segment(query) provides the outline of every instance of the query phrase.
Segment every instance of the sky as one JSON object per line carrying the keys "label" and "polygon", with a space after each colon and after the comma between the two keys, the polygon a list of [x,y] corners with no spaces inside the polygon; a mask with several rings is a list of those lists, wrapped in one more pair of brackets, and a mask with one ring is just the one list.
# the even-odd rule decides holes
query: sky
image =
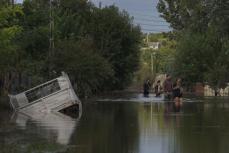
{"label": "sky", "polygon": [[[146,33],[153,33],[166,32],[171,30],[168,23],[162,18],[160,17],[156,7],[158,2],[158,0],[88,0],[92,2],[97,6],[99,6],[100,1],[102,5],[102,7],[110,5],[114,5],[113,4],[120,8],[120,10],[124,10],[128,12],[130,15],[134,17],[134,24],[139,25],[140,25],[143,32]],[[19,3],[20,3],[24,0],[15,0]]]}
{"label": "sky", "polygon": [[103,3],[102,4],[102,7],[113,4],[117,6],[122,10],[126,10],[130,15],[134,17],[134,22],[137,26],[138,24],[140,25],[143,32],[147,33],[151,33],[166,32],[171,30],[168,23],[162,18],[160,17],[156,7],[157,7],[158,0],[89,0],[94,3],[95,3],[96,6],[99,6],[99,2]]}

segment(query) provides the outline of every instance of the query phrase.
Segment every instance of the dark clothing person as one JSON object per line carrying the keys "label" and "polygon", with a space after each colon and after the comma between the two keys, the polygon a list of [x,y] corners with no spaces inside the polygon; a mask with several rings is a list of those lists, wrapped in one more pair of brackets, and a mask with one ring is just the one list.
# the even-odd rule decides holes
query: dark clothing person
{"label": "dark clothing person", "polygon": [[173,91],[173,97],[176,98],[176,97],[181,98],[182,96],[181,89],[179,88],[174,88]]}
{"label": "dark clothing person", "polygon": [[162,89],[161,84],[160,86],[160,82],[159,80],[154,88],[155,90],[156,97],[160,97]]}
{"label": "dark clothing person", "polygon": [[174,100],[176,97],[181,98],[183,94],[182,95],[182,90],[179,84],[178,86],[176,82],[173,86],[174,86],[173,91],[173,96]]}
{"label": "dark clothing person", "polygon": [[166,99],[171,100],[172,97],[173,85],[170,77],[168,76],[164,82],[163,86],[164,90],[165,96]]}
{"label": "dark clothing person", "polygon": [[173,88],[172,81],[168,79],[166,79],[164,83],[164,92],[172,92]]}
{"label": "dark clothing person", "polygon": [[143,90],[144,97],[148,97],[149,96],[149,92],[150,88],[151,85],[149,81],[145,81],[143,87],[144,92]]}
{"label": "dark clothing person", "polygon": [[2,88],[4,86],[3,83],[2,79],[0,79],[0,88]]}
{"label": "dark clothing person", "polygon": [[181,80],[180,78],[177,78],[175,83],[173,87],[173,97],[175,105],[175,107],[177,110],[177,112],[179,112],[183,102],[182,101],[182,94],[183,92]]}

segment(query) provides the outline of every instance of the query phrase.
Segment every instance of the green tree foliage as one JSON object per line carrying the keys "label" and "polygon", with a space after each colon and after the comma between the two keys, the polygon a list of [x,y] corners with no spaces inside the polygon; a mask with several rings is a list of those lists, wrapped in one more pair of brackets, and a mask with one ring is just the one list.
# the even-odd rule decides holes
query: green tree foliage
{"label": "green tree foliage", "polygon": [[23,60],[24,66],[23,73],[25,73],[31,77],[33,81],[32,80],[32,85],[37,84],[47,79],[47,78],[43,76],[48,76],[48,64],[47,64],[49,48],[49,2],[45,0],[26,0],[23,2],[23,6],[24,18],[21,20],[21,24],[24,30],[20,37],[19,44],[24,52],[24,56]]}
{"label": "green tree foliage", "polygon": [[145,35],[145,38],[143,43],[145,44],[142,49],[141,54],[141,65],[139,70],[136,75],[136,80],[142,82],[145,80],[150,78],[153,82],[153,79],[156,75],[157,74],[172,73],[173,69],[174,69],[172,64],[173,64],[175,53],[176,47],[176,43],[174,33],[170,32],[168,33],[148,34],[148,39],[149,43],[159,43],[159,49],[155,49],[149,48],[149,44],[147,42],[147,35]]}
{"label": "green tree foliage", "polygon": [[23,12],[21,8],[22,7],[16,6],[15,7],[8,5],[1,5],[0,8],[0,60],[0,75],[1,89],[8,91],[10,87],[10,85],[14,77],[17,73],[19,69],[20,61],[20,48],[15,42],[18,36],[22,32],[23,28],[20,26],[20,22],[19,21],[22,16],[23,18]]}
{"label": "green tree foliage", "polygon": [[[134,26],[132,20],[126,12],[120,12],[118,8],[114,6],[111,6],[100,9],[94,7],[89,3],[85,1],[81,1],[77,2],[73,1],[60,1],[60,4],[57,10],[56,22],[56,38],[63,40],[72,40],[81,42],[87,40],[88,44],[85,41],[84,45],[88,45],[88,54],[95,54],[100,55],[104,62],[109,64],[111,70],[106,72],[113,75],[107,75],[110,77],[97,77],[100,78],[107,78],[102,81],[98,80],[94,85],[98,84],[101,90],[107,90],[122,89],[126,87],[131,81],[133,77],[133,73],[137,70],[139,59],[139,47],[141,39],[141,35],[139,27]],[[81,61],[75,61],[77,65]],[[106,64],[105,65],[106,70]]]}
{"label": "green tree foliage", "polygon": [[140,28],[133,25],[133,23],[126,11],[120,12],[116,6],[109,6],[111,7],[106,7],[102,9],[95,9],[91,22],[89,26],[89,33],[95,42],[95,44],[98,49],[99,53],[111,63],[114,70],[114,77],[105,83],[113,89],[122,89],[126,87],[131,81],[133,77],[133,73],[137,70],[139,61],[139,45],[141,42],[141,37]]}
{"label": "green tree foliage", "polygon": [[161,74],[168,73],[172,73],[174,68],[173,68],[172,64],[174,61],[175,51],[177,46],[175,38],[174,33],[170,32],[169,33],[155,34],[151,35],[154,37],[156,36],[154,35],[159,35],[158,39],[155,40],[155,41],[160,43],[160,46],[157,52],[155,61],[156,71],[158,73],[163,73]]}
{"label": "green tree foliage", "polygon": [[158,4],[158,9],[161,14],[171,25],[174,29],[178,31],[178,44],[175,61],[175,71],[177,75],[184,77],[187,82],[192,83],[199,81],[202,82],[207,82],[215,89],[220,87],[224,87],[224,84],[229,81],[228,76],[229,61],[228,50],[229,31],[228,27],[229,19],[227,12],[229,9],[229,4],[227,0],[202,0],[198,1],[184,0],[185,1],[176,0],[172,1],[168,0],[160,0]]}
{"label": "green tree foliage", "polygon": [[175,29],[176,30],[182,30],[188,28],[186,27],[191,27],[196,30],[199,31],[206,28],[207,25],[210,19],[209,12],[212,12],[212,2],[215,0],[159,0],[158,7],[157,5],[158,10],[161,14],[161,15],[166,21],[170,23],[171,27]]}
{"label": "green tree foliage", "polygon": [[[134,71],[137,69],[139,60],[139,48],[141,37],[140,28],[134,25],[132,20],[126,12],[121,12],[117,7],[113,6],[98,9],[89,2],[85,0],[52,0],[52,9],[51,11],[49,1],[43,0],[25,0],[22,5],[18,5],[10,6],[8,2],[4,3],[5,7],[0,10],[0,49],[1,53],[0,62],[1,71],[8,71],[0,74],[3,81],[7,74],[13,80],[18,80],[19,84],[9,83],[9,86],[13,85],[14,89],[23,88],[27,88],[44,81],[50,79],[50,72],[57,72],[66,71],[70,76],[74,84],[77,83],[79,91],[82,95],[89,95],[99,91],[120,89],[126,87],[132,79]],[[50,12],[55,25],[53,31],[55,47],[50,55]],[[26,80],[31,80],[28,84],[22,83]],[[15,71],[15,65],[17,66]],[[16,74],[12,77],[15,72]]]}
{"label": "green tree foliage", "polygon": [[89,95],[93,93],[95,93],[102,90],[101,87],[102,89],[101,83],[102,83],[113,76],[113,70],[110,63],[104,58],[97,53],[93,48],[93,44],[88,40],[82,40],[78,41],[72,40],[67,40],[59,42],[58,42],[56,46],[56,51],[54,59],[55,67],[54,69],[58,72],[64,71],[70,74],[70,78],[76,83],[77,83],[77,87],[79,90],[79,94],[82,95]]}

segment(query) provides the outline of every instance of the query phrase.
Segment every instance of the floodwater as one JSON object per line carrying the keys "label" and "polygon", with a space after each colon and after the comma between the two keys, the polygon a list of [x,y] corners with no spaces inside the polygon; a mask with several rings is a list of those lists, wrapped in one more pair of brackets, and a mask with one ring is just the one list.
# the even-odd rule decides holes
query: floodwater
{"label": "floodwater", "polygon": [[172,102],[166,102],[153,98],[147,101],[139,96],[135,96],[134,100],[131,98],[127,99],[119,97],[118,99],[107,98],[101,100],[84,103],[82,116],[73,117],[57,113],[55,114],[35,114],[31,116],[27,114],[14,114],[10,111],[0,111],[0,153],[229,153],[229,99],[225,98],[189,98],[184,99],[183,106],[176,108]]}

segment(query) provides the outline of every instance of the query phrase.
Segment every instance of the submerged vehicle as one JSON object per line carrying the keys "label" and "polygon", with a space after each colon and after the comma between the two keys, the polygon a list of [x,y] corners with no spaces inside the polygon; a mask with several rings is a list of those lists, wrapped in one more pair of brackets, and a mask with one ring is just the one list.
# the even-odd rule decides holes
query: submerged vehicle
{"label": "submerged vehicle", "polygon": [[42,112],[42,113],[47,112],[57,112],[65,109],[74,105],[77,105],[80,112],[82,109],[82,105],[80,100],[76,94],[75,93],[68,76],[66,73],[62,72],[61,76],[52,80],[42,84],[16,95],[9,95],[10,99],[10,103],[13,109],[16,111],[24,112],[25,113],[30,114]]}
{"label": "submerged vehicle", "polygon": [[39,113],[27,114],[20,112],[13,114],[11,118],[11,122],[16,123],[16,125],[22,129],[26,129],[26,133],[33,134],[37,134],[41,136],[43,138],[50,139],[51,136],[52,140],[60,144],[64,145],[68,145],[71,140],[71,138],[75,131],[76,127],[78,124],[81,116],[73,117],[59,112],[45,113]]}

